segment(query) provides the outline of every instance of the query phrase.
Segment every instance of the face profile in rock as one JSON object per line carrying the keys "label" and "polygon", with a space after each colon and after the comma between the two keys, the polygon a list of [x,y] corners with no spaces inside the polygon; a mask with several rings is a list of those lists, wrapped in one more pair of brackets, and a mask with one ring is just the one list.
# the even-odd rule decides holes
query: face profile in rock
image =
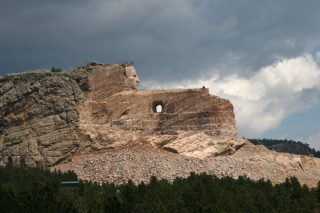
{"label": "face profile in rock", "polygon": [[126,67],[126,76],[127,76],[129,80],[129,84],[131,85],[132,89],[136,89],[135,90],[137,89],[137,84],[141,82],[140,81],[135,70],[133,66],[128,66],[130,67]]}

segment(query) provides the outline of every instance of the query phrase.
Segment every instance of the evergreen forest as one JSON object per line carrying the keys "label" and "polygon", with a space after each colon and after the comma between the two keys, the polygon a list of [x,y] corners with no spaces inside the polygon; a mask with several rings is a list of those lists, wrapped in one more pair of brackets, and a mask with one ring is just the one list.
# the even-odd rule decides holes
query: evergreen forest
{"label": "evergreen forest", "polygon": [[[256,145],[257,142],[262,144],[268,148],[268,149],[272,150],[275,148],[272,146],[282,144],[288,147],[288,148],[293,147],[299,145],[305,149],[303,150],[308,150],[314,157],[320,158],[320,151],[309,147],[309,144],[298,141],[289,140],[285,139],[267,139],[263,138],[265,139],[247,139],[252,142]],[[302,150],[297,150],[298,152],[292,151],[287,153],[296,154],[303,154],[301,153],[300,153]],[[284,152],[286,152],[285,150]]]}
{"label": "evergreen forest", "polygon": [[62,71],[61,68],[58,68],[52,67],[51,72],[61,72]]}
{"label": "evergreen forest", "polygon": [[121,185],[110,183],[101,184],[79,180],[79,185],[71,188],[62,186],[61,181],[78,181],[77,175],[72,171],[65,173],[58,171],[51,172],[47,169],[37,168],[15,167],[11,165],[0,167],[0,212],[33,212],[84,212],[88,213],[111,212],[171,212],[235,212],[239,213],[260,212],[289,212],[300,213],[320,212],[320,181],[317,188],[310,188],[306,185],[301,186],[296,177],[287,178],[283,183],[274,185],[268,180],[261,179],[256,181],[244,176],[235,179],[228,177],[221,178],[203,173],[199,174],[192,173],[186,178],[177,178],[171,183],[165,179],[159,180],[153,176],[148,184],[142,182],[136,186],[131,180]]}

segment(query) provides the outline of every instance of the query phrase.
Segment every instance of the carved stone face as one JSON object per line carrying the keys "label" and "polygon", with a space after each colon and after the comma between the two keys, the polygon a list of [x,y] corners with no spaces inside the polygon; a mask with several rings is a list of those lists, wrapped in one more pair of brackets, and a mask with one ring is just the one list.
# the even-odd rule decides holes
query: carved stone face
{"label": "carved stone face", "polygon": [[135,70],[133,66],[128,66],[130,67],[126,67],[126,76],[128,77],[130,85],[132,86],[132,89],[137,89],[137,84],[141,82],[140,81]]}

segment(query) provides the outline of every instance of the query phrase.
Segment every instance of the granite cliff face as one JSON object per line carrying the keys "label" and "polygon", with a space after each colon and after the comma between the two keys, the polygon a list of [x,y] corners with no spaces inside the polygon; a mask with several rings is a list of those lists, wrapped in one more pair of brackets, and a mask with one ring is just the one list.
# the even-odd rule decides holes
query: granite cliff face
{"label": "granite cliff face", "polygon": [[[99,64],[94,62],[63,72],[54,73],[47,70],[29,71],[17,74],[8,74],[0,78],[0,163],[6,164],[10,156],[18,166],[21,158],[24,157],[28,166],[52,166],[78,155],[138,144],[146,145],[184,155],[203,158],[211,156],[232,154],[247,142],[246,140],[238,139],[235,118],[232,105],[229,101],[209,94],[209,90],[204,88],[198,89],[147,91],[140,91],[136,90],[139,79],[132,65],[128,63],[116,64]],[[163,112],[156,112],[159,105]]]}
{"label": "granite cliff face", "polygon": [[0,117],[1,139],[0,146],[1,152],[0,159],[4,163],[8,162],[8,157],[11,156],[16,164],[18,164],[21,156],[25,157],[28,165],[33,166],[39,165],[40,166],[51,165],[58,162],[67,156],[71,155],[78,144],[76,132],[78,127],[79,113],[74,107],[85,100],[85,94],[75,79],[70,78],[66,75],[52,73],[46,69],[40,71],[30,71],[19,74],[8,74],[0,79]]}

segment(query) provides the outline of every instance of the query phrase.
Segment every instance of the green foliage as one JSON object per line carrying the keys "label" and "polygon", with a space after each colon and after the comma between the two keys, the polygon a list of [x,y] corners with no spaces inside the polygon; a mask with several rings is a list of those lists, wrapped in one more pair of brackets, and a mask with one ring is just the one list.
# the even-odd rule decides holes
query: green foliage
{"label": "green foliage", "polygon": [[65,173],[56,170],[52,172],[48,169],[28,167],[28,169],[25,165],[25,158],[23,157],[20,158],[20,167],[13,166],[13,162],[12,157],[7,158],[9,162],[6,167],[0,166],[0,185],[11,185],[18,189],[28,189],[34,181],[38,180],[42,183],[49,183],[57,179],[61,181],[77,181],[77,175],[73,171],[69,171]]}
{"label": "green foliage", "polygon": [[13,160],[11,156],[9,156],[8,159],[7,167],[10,168],[12,168],[14,165]]}
{"label": "green foliage", "polygon": [[60,68],[56,69],[57,68],[52,67],[51,72],[61,72],[62,70]]}
{"label": "green foliage", "polygon": [[23,140],[15,138],[12,138],[4,137],[4,143],[11,143],[11,144],[15,142],[19,143],[19,144],[23,142]]}
{"label": "green foliage", "polygon": [[[270,149],[272,149],[271,145],[275,145],[283,143],[288,144],[303,144],[303,143],[299,141],[296,141],[284,139],[285,140],[279,139],[267,139],[263,138],[265,139],[247,139],[250,141],[257,141],[261,143],[265,146],[269,148]],[[320,158],[320,153],[319,149],[317,152],[313,147],[311,150],[311,154],[315,157]],[[308,147],[310,145],[305,143],[304,145]],[[298,153],[297,153],[295,154],[300,154]]]}
{"label": "green foliage", "polygon": [[79,186],[74,188],[67,188],[61,187],[61,181],[76,180],[76,175],[72,172],[64,173],[34,168],[0,167],[0,212],[106,212],[203,212],[315,212],[319,209],[320,195],[320,181],[316,189],[309,189],[306,185],[301,186],[296,177],[287,178],[284,183],[272,185],[271,181],[262,179],[254,181],[244,176],[234,179],[230,177],[219,178],[204,173],[200,174],[191,173],[188,178],[177,178],[171,183],[164,179],[158,180],[155,176],[151,177],[149,184],[141,183],[136,185],[130,180],[126,183],[118,186],[108,183],[99,184],[80,180]]}
{"label": "green foliage", "polygon": [[320,158],[320,151],[318,150],[319,151],[315,151],[314,147],[313,150],[312,148],[314,157]]}
{"label": "green foliage", "polygon": [[24,168],[28,167],[26,165],[26,161],[24,156],[21,156],[20,159],[20,167]]}
{"label": "green foliage", "polygon": [[284,143],[290,143],[288,144],[297,143],[302,144],[302,142],[298,141],[298,142],[291,140],[283,139],[285,140],[279,139],[267,139],[263,138],[265,139],[247,139],[250,140],[254,140],[258,141],[264,145],[265,146],[271,147],[270,146],[279,144]]}
{"label": "green foliage", "polygon": [[11,143],[17,139],[13,138],[10,138],[4,137],[4,141],[2,142],[7,143]]}

